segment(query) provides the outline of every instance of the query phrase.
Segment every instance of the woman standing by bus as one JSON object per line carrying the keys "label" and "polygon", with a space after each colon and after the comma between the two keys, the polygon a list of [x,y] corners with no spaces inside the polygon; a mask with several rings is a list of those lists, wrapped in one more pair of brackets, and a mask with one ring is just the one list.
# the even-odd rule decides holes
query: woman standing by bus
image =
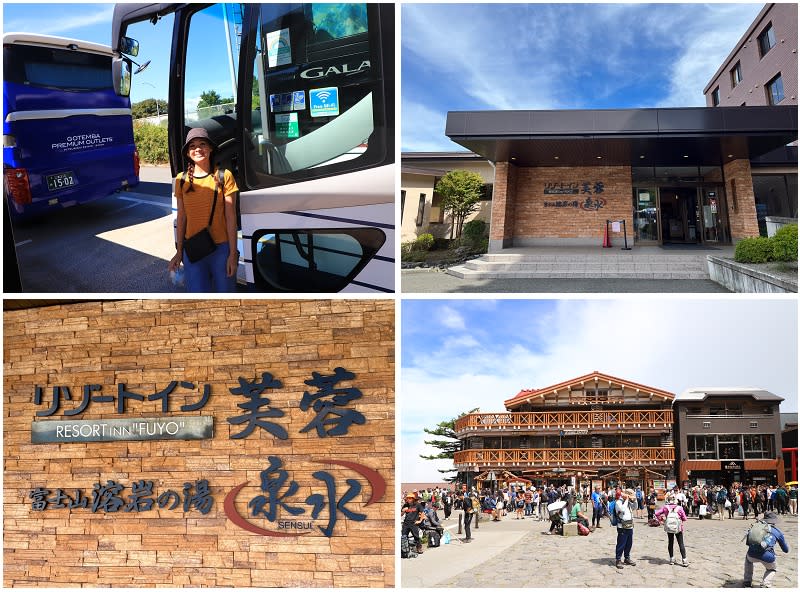
{"label": "woman standing by bus", "polygon": [[[235,288],[239,254],[237,247],[236,200],[238,188],[231,172],[226,170],[223,175],[220,170],[214,168],[212,156],[216,146],[210,139],[206,130],[202,128],[194,128],[189,131],[182,151],[187,163],[187,169],[176,177],[174,191],[177,203],[177,252],[169,264],[169,271],[175,271],[183,262],[186,286],[189,292],[234,292]],[[209,234],[211,238],[200,235]]]}

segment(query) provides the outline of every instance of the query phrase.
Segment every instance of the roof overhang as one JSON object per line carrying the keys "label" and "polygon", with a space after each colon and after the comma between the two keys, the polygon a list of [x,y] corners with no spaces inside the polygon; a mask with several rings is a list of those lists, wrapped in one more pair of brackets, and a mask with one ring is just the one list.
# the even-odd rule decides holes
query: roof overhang
{"label": "roof overhang", "polygon": [[755,158],[797,140],[797,106],[754,106],[742,107],[588,110],[512,111],[461,111],[448,113],[445,133],[453,141],[493,162],[511,162],[520,166],[667,166],[686,165],[717,166],[734,160]]}
{"label": "roof overhang", "polygon": [[749,397],[756,401],[776,402],[779,403],[785,400],[784,398],[763,389],[750,387],[694,387],[686,390],[675,397],[673,405],[686,402],[701,402],[711,398]]}

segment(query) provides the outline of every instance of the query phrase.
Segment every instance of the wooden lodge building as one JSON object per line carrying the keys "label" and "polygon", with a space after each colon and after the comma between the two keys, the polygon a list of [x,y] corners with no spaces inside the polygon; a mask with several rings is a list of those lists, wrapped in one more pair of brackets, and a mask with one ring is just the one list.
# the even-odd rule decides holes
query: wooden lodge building
{"label": "wooden lodge building", "polygon": [[[476,472],[485,479],[487,472],[503,475],[509,484],[518,476],[535,484],[565,482],[585,486],[609,486],[621,482],[635,485],[652,486],[654,482],[675,478],[675,448],[673,442],[673,393],[596,372],[541,389],[524,390],[505,402],[506,413],[470,413],[456,420],[455,431],[462,444],[462,451],[455,453],[455,467],[473,477]],[[498,479],[500,487],[506,484]]]}

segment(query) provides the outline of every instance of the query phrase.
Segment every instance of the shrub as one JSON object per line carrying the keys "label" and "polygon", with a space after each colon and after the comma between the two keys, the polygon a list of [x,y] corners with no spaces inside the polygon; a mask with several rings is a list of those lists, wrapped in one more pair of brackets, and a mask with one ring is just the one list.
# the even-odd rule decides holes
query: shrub
{"label": "shrub", "polygon": [[792,224],[781,227],[771,239],[772,246],[771,259],[775,261],[797,261],[798,257],[798,224]]}
{"label": "shrub", "polygon": [[433,235],[429,233],[425,233],[418,236],[415,242],[415,246],[417,250],[424,251],[429,251],[432,247],[435,241]]}
{"label": "shrub", "polygon": [[471,245],[477,245],[484,238],[486,230],[486,223],[482,220],[475,219],[468,222],[464,225],[462,232],[462,237]]}
{"label": "shrub", "polygon": [[141,162],[152,164],[160,164],[169,162],[168,144],[168,135],[166,127],[159,126],[146,123],[137,123],[133,125],[134,135],[134,141],[138,150]]}
{"label": "shrub", "polygon": [[743,238],[736,246],[734,260],[741,263],[765,263],[769,261],[772,255],[772,251],[773,247],[771,239],[764,237],[755,237],[751,238]]}

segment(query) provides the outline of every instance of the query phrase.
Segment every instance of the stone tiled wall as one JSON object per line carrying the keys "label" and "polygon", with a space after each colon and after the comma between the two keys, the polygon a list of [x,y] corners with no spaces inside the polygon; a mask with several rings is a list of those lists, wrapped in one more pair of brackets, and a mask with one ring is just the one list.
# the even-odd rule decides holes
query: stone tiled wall
{"label": "stone tiled wall", "polygon": [[[601,246],[606,220],[626,220],[629,245],[633,240],[631,167],[627,166],[593,166],[589,167],[528,167],[519,169],[515,202],[514,227],[515,241],[530,239],[564,239],[582,241],[586,244]],[[579,207],[546,207],[546,202],[566,201],[582,203],[588,198],[605,200],[604,206],[595,210],[586,210]],[[547,183],[558,184],[580,183],[578,195],[545,195],[544,190]],[[619,232],[615,233],[608,226],[614,246],[622,245],[623,234],[621,225]],[[596,182],[603,182],[603,190],[600,194],[593,191]],[[583,182],[588,183],[591,194],[583,193]]]}
{"label": "stone tiled wall", "polygon": [[[96,301],[4,312],[4,586],[165,586],[338,587],[394,585],[394,317],[394,302],[381,300],[265,301],[213,300]],[[363,489],[345,508],[367,515],[364,521],[351,520],[340,513],[330,539],[317,530],[329,524],[327,503],[308,534],[278,538],[249,532],[233,524],[224,511],[225,496],[237,485],[248,482],[234,502],[237,512],[261,528],[278,532],[277,521],[248,515],[248,500],[267,495],[259,486],[270,455],[278,458],[300,489],[283,501],[306,510],[299,520],[310,520],[306,497],[328,491],[311,473],[324,470],[335,478],[337,499],[348,491],[347,479],[356,479]],[[213,416],[214,439],[31,444],[31,423],[53,419],[178,417],[183,414]],[[313,371],[331,375],[336,367],[343,367],[357,376],[336,386],[358,388],[364,396],[345,405],[362,413],[367,421],[338,437],[319,437],[315,430],[299,433],[314,417],[313,410],[303,411],[299,404]],[[112,480],[126,487],[120,495],[128,502],[134,483],[152,480],[154,497],[167,490],[179,491],[201,479],[208,480],[213,505],[207,515],[194,508],[154,508],[148,511],[91,511],[93,486]],[[259,382],[263,372],[271,372],[284,386],[264,392],[272,408],[284,410],[284,417],[269,420],[284,426],[290,435],[285,441],[258,427],[246,438],[232,439],[245,428],[226,421],[243,413],[244,397],[231,394],[240,377]],[[117,396],[117,385],[124,383],[128,390],[147,395],[162,391],[173,380],[193,382],[198,389],[176,387],[167,413],[161,412],[161,401],[128,401],[125,415],[117,414],[115,403],[93,401],[83,413],[64,418],[64,412],[79,407],[84,385],[102,385],[102,394]],[[89,508],[34,510],[30,492],[39,487],[51,490],[51,501],[59,487],[73,498],[76,488],[89,498]],[[323,458],[355,462],[376,470],[387,482],[382,499],[370,504],[371,484],[350,469],[321,462]],[[51,416],[36,416],[50,407],[53,386],[69,386],[73,397]],[[196,402],[205,383],[212,387],[207,404],[197,411],[182,413],[178,407]],[[41,405],[34,402],[35,386],[44,387]],[[281,508],[279,519],[291,518]]]}
{"label": "stone tiled wall", "polygon": [[750,161],[745,159],[739,159],[724,165],[724,171],[729,221],[732,241],[735,242],[743,238],[759,236],[759,232]]}

